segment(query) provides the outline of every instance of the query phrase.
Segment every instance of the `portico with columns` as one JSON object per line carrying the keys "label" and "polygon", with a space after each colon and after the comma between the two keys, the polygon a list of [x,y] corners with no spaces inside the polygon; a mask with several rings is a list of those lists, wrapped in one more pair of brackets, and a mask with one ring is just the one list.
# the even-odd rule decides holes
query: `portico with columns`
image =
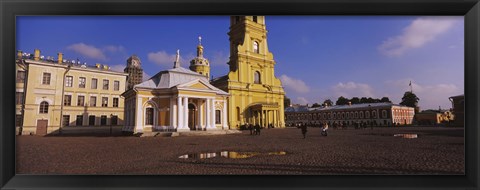
{"label": "portico with columns", "polygon": [[174,63],[173,69],[162,71],[158,73],[148,80],[136,85],[131,89],[122,94],[125,99],[126,104],[125,108],[126,116],[123,131],[138,133],[142,133],[160,131],[172,131],[181,132],[188,131],[223,130],[229,129],[228,122],[227,103],[229,94],[215,87],[209,83],[207,76],[191,71],[180,66],[179,61],[179,53],[177,50],[177,57]]}

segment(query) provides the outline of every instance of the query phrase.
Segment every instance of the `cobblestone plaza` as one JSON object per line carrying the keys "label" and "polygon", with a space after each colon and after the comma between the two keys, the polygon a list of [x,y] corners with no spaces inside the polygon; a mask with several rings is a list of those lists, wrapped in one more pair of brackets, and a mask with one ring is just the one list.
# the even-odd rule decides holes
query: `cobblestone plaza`
{"label": "cobblestone plaza", "polygon": [[[17,136],[17,174],[133,174],[182,175],[186,174],[201,175],[206,174],[221,175],[238,174],[293,175],[375,174],[465,174],[464,128],[400,127],[399,128],[349,129],[329,130],[328,136],[320,136],[320,128],[308,128],[307,136],[304,140],[299,128],[275,129],[263,129],[260,135],[252,136],[247,130],[237,134],[206,136],[150,137],[115,136],[105,137],[79,135],[75,137],[59,137]],[[417,134],[408,136],[402,137],[397,134]]]}

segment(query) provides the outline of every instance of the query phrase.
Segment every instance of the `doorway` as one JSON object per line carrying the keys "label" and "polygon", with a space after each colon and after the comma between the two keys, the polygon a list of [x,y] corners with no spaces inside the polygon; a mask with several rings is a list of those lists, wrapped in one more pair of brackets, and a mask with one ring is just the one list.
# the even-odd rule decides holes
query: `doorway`
{"label": "doorway", "polygon": [[196,112],[197,110],[195,105],[191,103],[189,103],[188,106],[188,126],[190,129],[191,130],[196,130],[196,114],[197,116]]}
{"label": "doorway", "polygon": [[47,130],[48,120],[37,120],[36,135],[38,135],[43,136],[47,134]]}

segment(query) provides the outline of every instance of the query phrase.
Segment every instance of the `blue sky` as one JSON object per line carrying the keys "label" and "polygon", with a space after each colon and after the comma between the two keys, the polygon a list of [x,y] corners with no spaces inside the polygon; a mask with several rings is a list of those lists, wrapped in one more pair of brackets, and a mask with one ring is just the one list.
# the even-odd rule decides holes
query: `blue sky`
{"label": "blue sky", "polygon": [[[422,109],[452,108],[447,97],[464,94],[464,27],[463,16],[449,17],[377,16],[266,16],[268,44],[276,62],[275,74],[282,82],[288,97],[295,103],[310,104],[328,99],[336,101],[339,96],[350,97],[368,97],[379,98],[386,96],[395,103],[400,103],[403,93],[410,89],[409,84],[411,80],[414,93],[420,98],[419,104]],[[42,55],[56,57],[58,52],[63,52],[66,59],[77,59],[90,65],[97,63],[108,64],[115,70],[123,70],[128,57],[134,54],[140,57],[146,76],[152,76],[162,70],[172,68],[176,50],[180,49],[182,66],[188,67],[188,62],[195,56],[198,36],[202,36],[205,57],[211,61],[211,72],[214,77],[225,75],[228,71],[229,43],[228,38],[229,16],[19,16],[17,20],[17,49],[32,53],[35,48],[40,49]]]}

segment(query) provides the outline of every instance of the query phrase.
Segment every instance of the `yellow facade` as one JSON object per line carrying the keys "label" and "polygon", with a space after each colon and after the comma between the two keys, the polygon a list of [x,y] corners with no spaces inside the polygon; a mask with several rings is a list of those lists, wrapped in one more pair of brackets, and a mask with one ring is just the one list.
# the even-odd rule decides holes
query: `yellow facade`
{"label": "yellow facade", "polygon": [[[36,49],[33,59],[20,53],[17,60],[17,100],[22,93],[24,102],[17,102],[17,120],[22,120],[21,130],[23,134],[46,133],[58,132],[61,123],[62,101],[62,88],[64,91],[64,95],[70,98],[64,98],[63,114],[65,121],[65,126],[100,126],[123,125],[124,115],[124,99],[120,96],[125,90],[126,74],[108,70],[106,66],[97,68],[79,64],[74,64],[68,69],[67,64],[63,62],[62,58],[57,61],[43,59],[39,57],[40,51]],[[21,71],[25,71],[25,76],[24,80],[19,80],[18,75]],[[39,123],[47,123],[46,129],[39,129]],[[96,87],[92,84],[96,78]],[[104,85],[104,81],[108,81],[108,85]],[[63,57],[60,53],[58,57]],[[64,75],[66,80],[63,80]]]}
{"label": "yellow facade", "polygon": [[238,128],[246,123],[254,124],[258,124],[265,128],[272,124],[275,127],[285,127],[283,98],[285,93],[280,80],[276,77],[274,68],[275,62],[272,53],[268,50],[267,33],[264,16],[232,16],[230,30],[228,34],[230,38],[230,62],[229,60],[230,71],[227,76],[221,77],[212,81],[214,85],[230,94],[228,105],[228,111],[229,125],[233,128]]}

